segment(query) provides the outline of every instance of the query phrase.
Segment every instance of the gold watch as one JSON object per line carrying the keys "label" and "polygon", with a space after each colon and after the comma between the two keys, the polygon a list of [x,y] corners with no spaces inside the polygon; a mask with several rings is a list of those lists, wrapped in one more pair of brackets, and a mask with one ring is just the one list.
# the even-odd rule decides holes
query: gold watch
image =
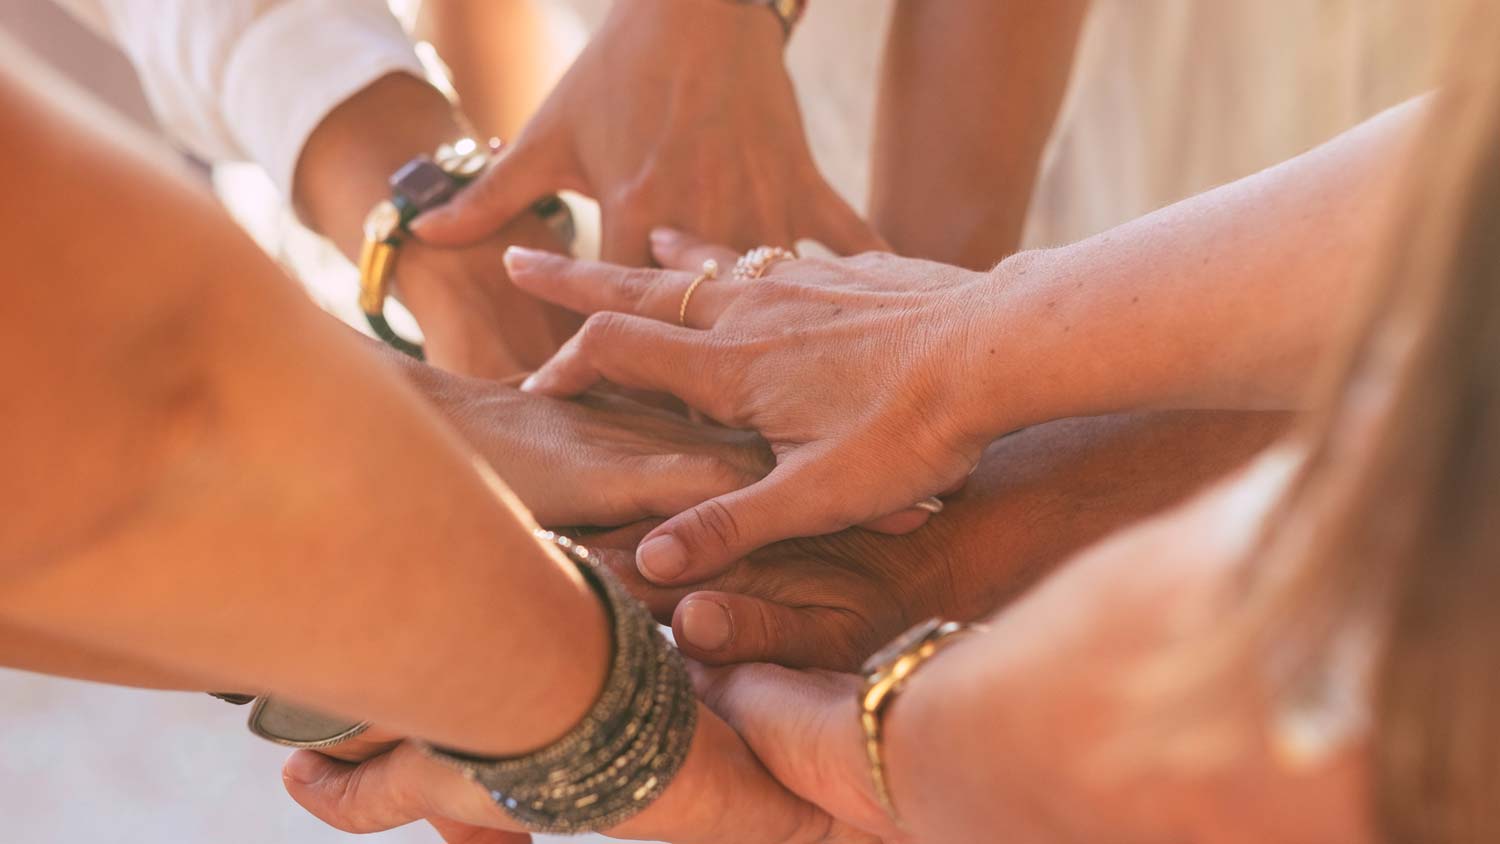
{"label": "gold watch", "polygon": [[862,724],[865,734],[867,756],[877,798],[891,818],[899,824],[900,820],[889,789],[884,761],[883,728],[884,716],[915,671],[945,647],[964,635],[980,628],[975,625],[932,618],[915,626],[879,650],[864,663],[862,669],[865,679],[860,699]]}

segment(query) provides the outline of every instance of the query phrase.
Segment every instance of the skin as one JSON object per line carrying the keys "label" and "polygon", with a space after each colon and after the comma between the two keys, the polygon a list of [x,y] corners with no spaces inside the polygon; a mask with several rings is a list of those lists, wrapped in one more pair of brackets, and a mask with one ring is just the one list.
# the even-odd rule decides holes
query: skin
{"label": "skin", "polygon": [[677,326],[677,309],[698,270],[631,271],[516,249],[507,256],[517,286],[592,317],[522,388],[554,396],[574,395],[600,381],[671,393],[715,420],[760,431],[779,458],[766,480],[670,518],[643,542],[637,558],[643,574],[659,583],[690,583],[711,576],[758,547],[779,539],[825,533],[881,517],[960,483],[985,445],[1002,434],[1053,419],[1150,409],[1293,409],[1325,354],[1369,264],[1379,259],[1387,205],[1427,106],[1420,99],[1388,111],[1303,156],[1068,247],[1018,254],[986,274],[892,255],[782,261],[755,281],[718,280],[694,292],[687,326]]}
{"label": "skin", "polygon": [[673,631],[684,653],[708,665],[765,662],[853,672],[876,649],[916,623],[934,617],[975,621],[1020,597],[1070,556],[1117,530],[1183,500],[1260,451],[1289,425],[1286,414],[1178,412],[1067,420],[1034,427],[993,443],[963,490],[946,500],[947,508],[922,530],[902,536],[884,536],[861,530],[779,543],[760,551],[714,580],[690,587],[656,587],[635,572],[631,551],[646,526],[586,538],[590,545],[619,547],[605,558]]}
{"label": "skin", "polygon": [[[658,589],[635,576],[628,552],[601,552],[663,618],[672,617],[678,641],[688,655],[712,662],[768,661],[850,670],[875,648],[915,621],[931,616],[977,619],[1022,594],[1055,565],[1094,539],[1183,498],[1259,449],[1285,427],[1286,419],[1277,414],[1171,413],[1060,422],[1032,429],[996,443],[967,487],[928,529],[905,537],[882,537],[860,531],[775,545],[710,585],[716,592]],[[849,677],[758,667],[725,676],[699,672],[702,687],[714,704],[765,739],[762,752],[786,765],[793,786],[850,822],[880,833],[879,815],[848,811],[844,799],[870,809],[871,797],[858,788],[866,775],[859,743],[848,743],[851,694]],[[386,829],[429,815],[436,806],[450,819],[483,809],[472,803],[469,785],[416,753],[399,750],[354,767],[301,751],[288,764],[288,788],[296,799],[323,820],[341,829],[362,833]],[[716,649],[696,646],[690,607],[701,600],[723,605],[734,613],[731,639]],[[335,754],[354,761],[387,748],[390,733],[364,736],[376,746],[342,745]],[[590,546],[631,546],[642,527],[586,537]],[[964,695],[965,717],[992,718],[992,698]],[[988,770],[998,755],[959,769],[948,760],[923,761],[948,776],[958,770]],[[765,705],[785,716],[768,720],[741,715]],[[974,825],[939,840],[978,840]],[[819,774],[804,770],[815,759],[831,760]],[[787,753],[788,748],[816,748],[812,753]],[[824,724],[827,735],[804,735]],[[827,773],[827,789],[813,779]]]}
{"label": "skin", "polygon": [[[0,225],[10,234],[7,273],[40,283],[12,283],[0,361],[12,391],[2,456],[18,489],[0,533],[0,631],[17,633],[0,651],[11,655],[28,643],[59,642],[57,664],[34,660],[29,668],[90,674],[84,658],[142,672],[113,681],[274,692],[324,711],[361,714],[394,731],[484,755],[512,755],[541,747],[569,730],[598,695],[609,648],[604,613],[574,568],[532,537],[532,522],[508,490],[392,366],[321,312],[161,152],[8,47],[0,84],[0,146],[13,187],[34,199],[0,210]],[[794,842],[838,839],[828,819],[773,783],[723,723],[706,712],[683,770],[662,799],[614,833],[660,840],[741,840],[757,829]],[[502,827],[496,806],[464,821]],[[514,665],[512,672],[453,670],[453,665]],[[471,786],[465,798],[472,809],[483,794]]]}
{"label": "skin", "polygon": [[876,801],[857,713],[858,677],[828,672],[802,672],[766,665],[701,670],[697,680],[706,700],[732,724],[790,788],[886,842],[985,840],[1000,828],[1015,842],[1121,841],[1133,844],[1376,841],[1365,815],[1364,746],[1358,741],[1315,761],[1287,764],[1267,729],[1269,690],[1260,676],[1242,668],[1215,677],[1207,710],[1162,687],[1147,695],[1143,677],[1159,677],[1172,658],[1207,637],[1229,609],[1255,520],[1266,496],[1245,490],[1287,473],[1285,454],[1257,480],[1239,481],[1113,539],[1080,558],[1016,606],[989,620],[987,628],[951,644],[915,673],[884,718],[887,770],[904,829],[896,827]]}
{"label": "skin", "polygon": [[882,64],[872,165],[871,221],[899,254],[984,271],[1019,248],[1022,229],[1043,152],[1065,92],[1087,3],[1073,0],[1036,3],[999,0],[901,0],[895,6]]}
{"label": "skin", "polygon": [[767,9],[715,0],[617,0],[608,19],[501,161],[454,201],[425,215],[413,227],[426,242],[447,246],[468,245],[492,234],[542,195],[568,188],[598,199],[603,213],[602,253],[606,260],[627,265],[643,265],[649,258],[648,232],[654,225],[684,226],[719,241],[747,249],[759,244],[790,246],[799,238],[812,238],[841,253],[879,247],[882,242],[822,178],[811,159],[795,97],[782,58],[784,33]]}
{"label": "skin", "polygon": [[[460,249],[439,250],[416,241],[403,245],[396,267],[394,292],[422,326],[428,361],[450,371],[487,378],[504,378],[540,365],[577,326],[577,320],[518,291],[508,280],[501,260],[506,247],[515,244],[561,252],[563,248],[541,220],[522,207],[490,235]],[[363,222],[370,209],[390,195],[389,177],[414,157],[432,154],[439,146],[469,134],[443,94],[422,79],[396,73],[376,81],[337,107],[313,132],[299,157],[292,197],[304,220],[354,261],[363,243]]]}

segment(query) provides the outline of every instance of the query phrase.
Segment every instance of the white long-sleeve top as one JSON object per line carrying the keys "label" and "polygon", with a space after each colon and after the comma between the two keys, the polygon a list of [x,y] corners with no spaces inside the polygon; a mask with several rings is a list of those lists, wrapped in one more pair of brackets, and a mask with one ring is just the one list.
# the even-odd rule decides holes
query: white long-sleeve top
{"label": "white long-sleeve top", "polygon": [[54,0],[122,48],[137,69],[150,104],[167,133],[193,153],[208,160],[244,160],[261,164],[283,195],[289,197],[298,158],[311,133],[334,108],[381,77],[395,71],[423,75],[422,66],[405,31],[382,0]]}

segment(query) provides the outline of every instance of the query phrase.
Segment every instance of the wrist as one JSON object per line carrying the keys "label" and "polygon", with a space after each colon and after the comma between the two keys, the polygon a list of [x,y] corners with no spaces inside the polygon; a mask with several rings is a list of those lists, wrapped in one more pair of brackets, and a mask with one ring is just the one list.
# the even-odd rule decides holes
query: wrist
{"label": "wrist", "polygon": [[1065,249],[1025,251],[1006,258],[980,281],[980,290],[967,298],[970,306],[980,301],[965,347],[968,353],[966,405],[961,415],[970,436],[986,443],[1011,432],[1045,422],[1107,411],[1088,400],[1104,398],[1088,386],[1096,380],[1087,363],[1087,351],[1096,333],[1089,323],[1088,292],[1082,279],[1074,281],[1065,269]]}
{"label": "wrist", "polygon": [[405,163],[465,134],[462,125],[446,97],[429,83],[403,72],[384,76],[336,107],[310,136],[299,159],[293,186],[293,203],[300,216],[313,229],[331,240],[346,256],[357,257],[362,241],[362,223],[370,208],[390,195],[389,178]]}

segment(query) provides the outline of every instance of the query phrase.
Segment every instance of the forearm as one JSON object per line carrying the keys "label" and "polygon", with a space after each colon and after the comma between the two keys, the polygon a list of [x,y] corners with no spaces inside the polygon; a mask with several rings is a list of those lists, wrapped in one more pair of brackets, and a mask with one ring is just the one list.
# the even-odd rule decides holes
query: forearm
{"label": "forearm", "polygon": [[1087,5],[1081,0],[1041,3],[987,0],[901,0],[888,35],[877,114],[872,185],[872,220],[899,253],[977,269],[988,269],[1018,246],[1037,171],[1070,75],[1074,49]]}
{"label": "forearm", "polygon": [[581,716],[601,683],[607,647],[602,610],[575,573],[535,544],[525,517],[511,508],[495,482],[395,374],[337,331],[211,203],[163,167],[96,134],[102,115],[60,112],[45,102],[69,103],[73,93],[55,88],[40,98],[17,82],[17,73],[43,74],[24,64],[0,82],[1,144],[16,189],[32,200],[0,210],[0,222],[14,237],[8,265],[17,279],[0,350],[8,384],[28,399],[10,414],[5,458],[19,490],[0,536],[0,624],[111,653],[219,687],[279,692],[326,709],[375,719],[398,730],[481,752],[504,754],[535,747],[560,734]]}
{"label": "forearm", "polygon": [[160,690],[203,691],[211,686],[202,679],[163,669],[158,665],[86,647],[19,628],[0,626],[0,666],[31,672],[115,685],[133,686]]}
{"label": "forearm", "polygon": [[419,26],[420,36],[434,45],[453,77],[453,84],[468,116],[484,134],[514,139],[544,99],[549,88],[566,69],[565,55],[546,19],[546,8],[535,0],[504,0],[476,3],[465,0],[429,0],[422,4]]}
{"label": "forearm", "polygon": [[[1363,281],[1383,255],[1391,200],[1401,184],[1406,154],[1427,110],[1420,99],[1391,110],[1319,148],[1279,166],[1180,203],[1071,246],[1015,256],[997,269],[971,356],[989,410],[974,409],[974,419],[990,412],[994,433],[1049,419],[1147,409],[1291,409],[1299,407],[1309,377],[1340,336],[1339,328],[1363,300]],[[994,356],[1002,341],[1011,343],[1005,356]]]}

